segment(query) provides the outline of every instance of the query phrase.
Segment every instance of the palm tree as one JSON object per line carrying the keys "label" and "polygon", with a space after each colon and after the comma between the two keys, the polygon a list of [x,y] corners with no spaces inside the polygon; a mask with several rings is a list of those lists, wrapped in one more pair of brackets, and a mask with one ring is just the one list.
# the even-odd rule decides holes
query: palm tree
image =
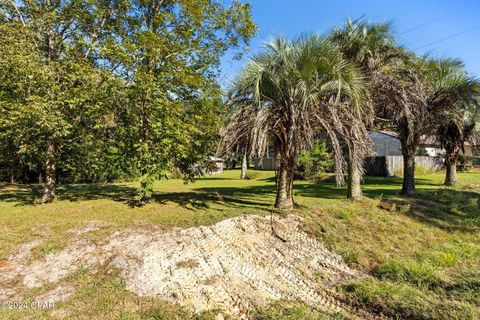
{"label": "palm tree", "polygon": [[382,109],[377,112],[392,121],[399,135],[404,161],[404,174],[401,194],[411,195],[416,193],[415,182],[415,156],[422,138],[433,134],[437,128],[438,115],[453,109],[456,104],[470,96],[472,91],[471,81],[459,74],[457,65],[459,61],[450,59],[433,59],[426,57],[417,57],[413,54],[405,53],[404,57],[399,58],[377,75],[379,80],[373,91],[376,96],[377,106]]}
{"label": "palm tree", "polygon": [[[341,164],[342,157],[336,133],[345,129],[343,124],[350,119],[347,104],[359,107],[363,98],[363,82],[356,67],[342,57],[340,53],[329,41],[317,36],[311,36],[289,41],[280,37],[266,44],[264,51],[252,58],[244,68],[235,82],[234,87],[239,95],[254,102],[255,117],[251,134],[252,148],[251,153],[260,156],[264,154],[269,138],[273,138],[277,155],[277,192],[275,204],[276,208],[291,208],[293,204],[293,176],[300,151],[311,148],[313,137],[320,127],[326,129],[332,139],[335,152],[337,165]],[[360,130],[359,139],[365,139],[366,133]]]}
{"label": "palm tree", "polygon": [[[437,131],[437,137],[445,151],[445,160],[446,174],[444,184],[448,186],[452,186],[456,185],[458,181],[457,174],[457,161],[461,150],[464,150],[464,146],[473,136],[475,132],[475,127],[478,122],[477,117],[477,110],[467,110],[463,107],[459,106],[458,109],[448,113],[446,113],[439,117],[440,122]],[[468,109],[473,108],[473,106],[467,106]]]}
{"label": "palm tree", "polygon": [[[328,38],[339,48],[344,57],[356,65],[360,70],[367,81],[371,82],[375,81],[374,75],[377,70],[394,55],[395,41],[390,22],[384,23],[369,23],[361,18],[357,20],[348,19],[344,26],[333,30]],[[363,164],[365,155],[359,155],[356,143],[347,143],[347,149],[348,155],[347,159],[348,169],[348,188],[347,197],[356,200],[362,198],[361,180],[363,172]],[[370,125],[373,121],[374,115],[373,110],[370,106],[371,101],[365,99],[365,105],[357,115],[366,125]],[[353,133],[351,132],[346,136],[347,142],[351,141]]]}
{"label": "palm tree", "polygon": [[464,144],[470,140],[476,133],[476,126],[479,121],[479,115],[478,111],[480,94],[480,82],[476,79],[470,77],[464,70],[464,65],[461,61],[455,60],[446,60],[441,64],[436,65],[438,75],[446,75],[443,86],[450,86],[455,88],[447,98],[445,103],[451,103],[451,108],[447,109],[440,113],[437,120],[438,126],[436,131],[437,137],[445,151],[445,157],[446,175],[444,184],[448,186],[452,186],[457,184],[457,161],[459,156],[459,152],[464,149]]}
{"label": "palm tree", "polygon": [[397,56],[395,38],[392,31],[392,22],[378,23],[370,23],[362,18],[355,20],[348,19],[343,27],[334,29],[329,35],[329,39],[335,43],[345,57],[356,64],[361,70],[365,74],[370,77],[372,72],[376,70],[387,61],[391,58]]}
{"label": "palm tree", "polygon": [[229,98],[226,104],[226,111],[229,113],[224,125],[220,131],[220,135],[221,139],[218,145],[217,151],[217,155],[226,154],[231,157],[240,154],[242,159],[240,179],[247,179],[248,160],[251,150],[251,137],[253,130],[253,126],[256,115],[256,109],[252,99],[243,96],[234,90],[229,93]]}

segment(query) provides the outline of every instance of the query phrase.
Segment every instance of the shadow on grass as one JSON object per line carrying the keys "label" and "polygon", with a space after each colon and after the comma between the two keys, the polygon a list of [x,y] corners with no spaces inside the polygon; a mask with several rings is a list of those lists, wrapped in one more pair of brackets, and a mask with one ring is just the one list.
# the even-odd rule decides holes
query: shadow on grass
{"label": "shadow on grass", "polygon": [[209,180],[216,181],[229,181],[233,179],[229,177],[210,176],[209,176],[203,176],[195,178],[195,181],[211,181]]}
{"label": "shadow on grass", "polygon": [[[209,187],[195,188],[188,201],[203,199],[202,200],[232,208],[245,209],[247,208],[263,210],[270,209],[272,205],[273,198],[275,194],[275,187],[273,184],[267,185],[243,187]],[[157,196],[162,199],[166,199],[184,206],[184,202],[179,201],[178,197],[171,197],[170,194],[161,194]]]}
{"label": "shadow on grass", "polygon": [[399,211],[423,223],[448,231],[476,232],[480,231],[480,194],[469,191],[461,191],[454,189],[448,189],[424,189],[419,192],[417,196],[410,199],[395,199],[391,201],[399,207],[406,206],[406,210]]}
{"label": "shadow on grass", "polygon": [[136,190],[134,187],[118,184],[80,184],[76,185],[66,185],[58,187],[59,198],[74,202],[79,201],[87,200],[108,199],[116,201],[125,202],[129,201],[135,194]]}
{"label": "shadow on grass", "polygon": [[[271,204],[268,196],[275,194],[274,184],[266,184],[261,186],[241,187],[210,187],[194,188],[190,191],[180,192],[169,192],[165,193],[161,192],[154,193],[152,200],[159,203],[164,204],[169,202],[174,203],[189,210],[204,210],[209,209],[212,204],[216,204],[220,206],[243,209],[243,208],[264,209],[270,208]],[[74,202],[103,199],[107,199],[124,203],[130,206],[135,206],[133,199],[136,193],[136,189],[130,186],[119,184],[74,184],[58,186],[57,191],[58,199]],[[0,188],[0,201],[15,203],[20,206],[25,205],[29,205],[40,204],[42,193],[42,185],[18,185],[12,186],[2,185]],[[231,180],[229,179],[213,179],[209,177],[208,179],[215,180]]]}
{"label": "shadow on grass", "polygon": [[[422,178],[416,179],[418,194],[412,198],[399,195],[402,185],[402,178],[366,177],[363,186],[363,191],[365,196],[372,199],[381,199],[394,205],[398,210],[397,214],[404,214],[422,223],[448,231],[475,232],[480,231],[480,193],[469,190],[462,190],[444,187]],[[346,198],[346,188],[336,187],[333,177],[313,183],[298,183],[294,185],[294,193],[299,196],[341,200]]]}
{"label": "shadow on grass", "polygon": [[[116,201],[126,202],[135,195],[135,188],[124,185],[116,184],[73,184],[71,185],[62,185],[57,188],[57,195],[58,199],[70,201],[74,202],[87,200],[108,199]],[[36,184],[34,185],[24,185],[4,186],[0,187],[0,201],[10,202],[14,202],[18,205],[27,205],[38,204],[40,203],[43,189],[41,185]]]}
{"label": "shadow on grass", "polygon": [[[380,199],[390,202],[399,208],[397,213],[406,215],[426,224],[449,231],[475,232],[480,231],[480,194],[468,189],[464,190],[442,187],[422,178],[416,180],[419,187],[417,197],[404,197],[399,195],[402,182],[400,178],[366,177],[363,186],[365,197]],[[215,204],[217,211],[226,208],[269,210],[273,204],[275,193],[274,177],[258,179],[264,183],[251,186],[225,187],[220,186],[216,187],[213,180],[232,180],[228,178],[216,177],[208,177],[213,182],[212,186],[195,188],[182,192],[155,193],[153,200],[161,204],[174,203],[189,210],[206,210]],[[70,201],[77,201],[105,199],[127,203],[135,196],[135,187],[119,184],[77,184],[59,186],[58,191],[59,199]],[[319,204],[322,198],[327,199],[346,199],[346,188],[337,188],[333,176],[315,182],[295,181],[294,186],[294,192],[295,196],[319,198]],[[39,203],[42,190],[41,185],[20,185],[14,186],[0,185],[0,201],[14,202],[18,205],[26,205]]]}
{"label": "shadow on grass", "polygon": [[[346,185],[337,188],[334,175],[311,182],[301,181],[294,183],[294,193],[299,196],[320,198],[333,199],[345,199],[347,195]],[[364,195],[370,198],[376,198],[386,196],[393,196],[399,194],[403,180],[396,178],[374,177],[365,177],[365,178],[362,184],[362,188]]]}
{"label": "shadow on grass", "polygon": [[0,186],[0,201],[9,202],[15,202],[21,205],[35,204],[35,201],[39,200],[42,194],[42,185],[16,185],[5,184]]}

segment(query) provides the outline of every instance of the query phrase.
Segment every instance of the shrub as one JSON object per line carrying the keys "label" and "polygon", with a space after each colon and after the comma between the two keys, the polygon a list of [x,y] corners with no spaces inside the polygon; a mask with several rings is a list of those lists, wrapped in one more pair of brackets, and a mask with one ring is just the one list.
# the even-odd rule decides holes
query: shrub
{"label": "shrub", "polygon": [[298,170],[299,174],[302,178],[311,179],[317,177],[319,174],[324,173],[332,168],[333,164],[332,157],[325,143],[315,142],[311,151],[302,151],[299,156],[299,166]]}
{"label": "shrub", "polygon": [[464,172],[468,172],[472,170],[474,161],[475,161],[475,157],[460,155],[459,156],[457,163],[457,167],[459,171]]}

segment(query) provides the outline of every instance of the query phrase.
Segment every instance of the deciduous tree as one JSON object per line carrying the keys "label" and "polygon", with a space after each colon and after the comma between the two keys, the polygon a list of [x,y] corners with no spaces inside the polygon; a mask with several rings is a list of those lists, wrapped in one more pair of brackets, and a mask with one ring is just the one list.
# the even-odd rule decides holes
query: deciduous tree
{"label": "deciduous tree", "polygon": [[257,30],[251,19],[250,5],[236,1],[226,8],[220,1],[210,0],[200,1],[192,0],[178,1],[148,0],[132,0],[126,15],[124,29],[111,45],[110,60],[118,63],[128,85],[131,123],[135,127],[130,138],[133,144],[135,162],[141,176],[141,185],[137,198],[139,202],[148,201],[152,193],[152,182],[174,166],[180,168],[188,179],[195,173],[195,163],[203,159],[211,151],[218,129],[217,123],[221,102],[221,91],[217,81],[219,59],[229,49],[240,49]]}
{"label": "deciduous tree", "polygon": [[107,113],[106,102],[99,99],[102,95],[99,88],[110,80],[109,74],[98,68],[94,60],[85,55],[87,38],[92,48],[95,41],[94,31],[95,23],[85,18],[94,16],[96,2],[84,1],[63,1],[47,0],[43,1],[20,1],[2,2],[0,7],[3,17],[0,27],[0,41],[1,97],[2,117],[9,119],[1,125],[16,137],[10,142],[16,146],[19,157],[37,150],[43,163],[44,181],[43,203],[54,201],[59,158],[67,146],[80,142],[93,141],[97,138],[94,134],[104,123],[104,117]]}

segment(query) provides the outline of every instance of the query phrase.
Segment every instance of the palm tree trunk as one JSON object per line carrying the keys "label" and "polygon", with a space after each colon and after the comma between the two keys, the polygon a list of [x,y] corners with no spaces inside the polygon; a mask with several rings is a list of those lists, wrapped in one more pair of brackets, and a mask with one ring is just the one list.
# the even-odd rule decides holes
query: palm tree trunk
{"label": "palm tree trunk", "polygon": [[47,146],[46,158],[45,167],[45,180],[43,194],[42,199],[42,203],[44,204],[52,202],[56,196],[56,183],[55,179],[56,173],[55,148],[55,145],[53,141],[48,141]]}
{"label": "palm tree trunk", "polygon": [[361,180],[362,176],[361,171],[358,165],[354,163],[350,156],[348,162],[348,177],[347,194],[347,198],[349,199],[356,200],[354,201],[359,200],[363,197],[363,195],[361,187]]}
{"label": "palm tree trunk", "polygon": [[241,170],[241,174],[240,179],[246,179],[247,177],[248,162],[247,155],[247,150],[245,149],[243,153],[242,162]]}
{"label": "palm tree trunk", "polygon": [[277,170],[277,192],[275,204],[276,208],[284,209],[288,209],[293,207],[293,179],[294,167],[291,163],[291,161],[281,159],[280,166]]}
{"label": "palm tree trunk", "polygon": [[334,163],[335,180],[337,189],[338,188],[343,187],[345,183],[344,182],[344,177],[339,164],[338,163]]}
{"label": "palm tree trunk", "polygon": [[414,177],[415,169],[415,153],[409,153],[403,155],[404,167],[403,182],[401,194],[406,195],[412,195],[416,194],[415,181],[415,175]]}
{"label": "palm tree trunk", "polygon": [[454,154],[447,154],[445,158],[446,160],[445,164],[446,168],[446,175],[444,184],[447,186],[452,186],[456,185],[458,181],[457,174],[457,156]]}

